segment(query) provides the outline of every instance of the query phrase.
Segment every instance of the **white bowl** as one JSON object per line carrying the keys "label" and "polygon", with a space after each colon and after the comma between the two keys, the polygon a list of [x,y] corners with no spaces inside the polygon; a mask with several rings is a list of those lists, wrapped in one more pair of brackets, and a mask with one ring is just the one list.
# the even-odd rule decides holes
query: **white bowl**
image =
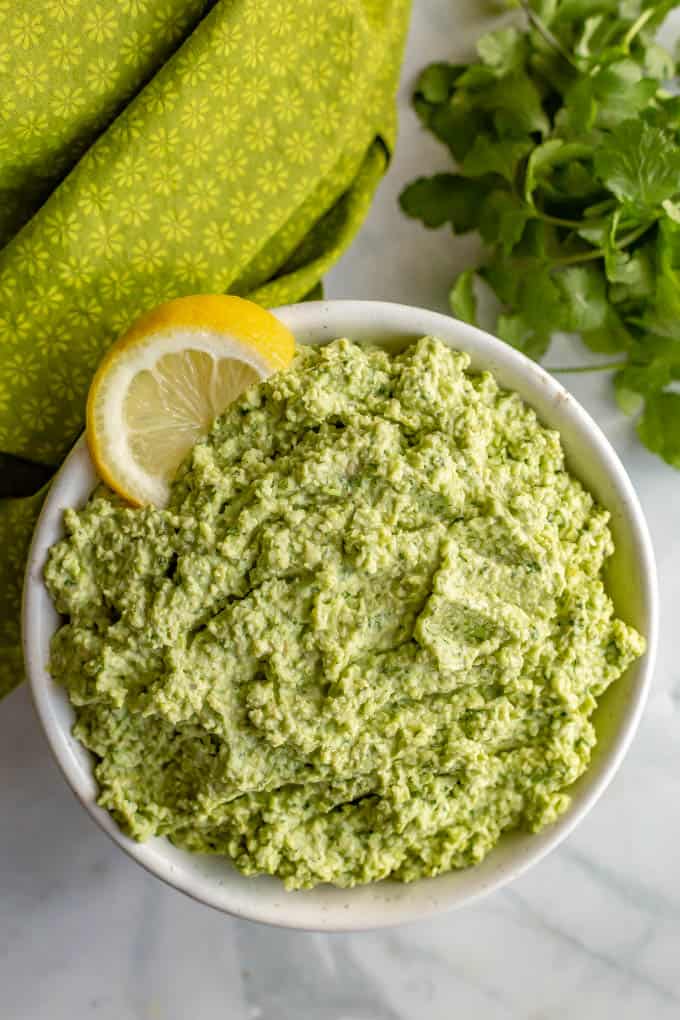
{"label": "white bowl", "polygon": [[487,334],[451,318],[417,308],[371,301],[335,301],[297,304],[276,312],[303,344],[322,344],[340,336],[379,342],[391,350],[425,334],[434,334],[451,346],[469,353],[474,368],[490,370],[502,385],[519,393],[538,413],[543,422],[560,432],[571,469],[610,512],[616,551],[609,565],[609,586],[619,614],[647,637],[647,651],[603,697],[594,716],[599,739],[590,767],[574,787],[571,807],[558,821],[538,834],[508,834],[479,866],[406,885],[390,881],[344,890],[324,885],[308,891],[286,892],[279,881],[270,877],[245,878],[223,858],[191,854],[158,837],[140,845],[123,835],[109,814],[97,805],[91,756],[71,735],[74,714],[64,690],[52,681],[46,670],[50,638],[60,623],[41,576],[49,547],[63,535],[62,513],[65,508],[84,504],[97,481],[83,438],[75,445],[52,485],[35,531],[27,567],[23,608],[23,643],[26,666],[37,709],[53,752],[66,779],[86,809],[119,846],[152,873],[201,902],[234,915],[281,926],[331,931],[376,928],[413,920],[462,905],[501,886],[523,873],[563,840],[591,808],[618,769],[639,722],[653,670],[657,642],[658,600],[655,564],[647,527],[637,498],[623,466],[600,429],[567,391],[535,363]]}

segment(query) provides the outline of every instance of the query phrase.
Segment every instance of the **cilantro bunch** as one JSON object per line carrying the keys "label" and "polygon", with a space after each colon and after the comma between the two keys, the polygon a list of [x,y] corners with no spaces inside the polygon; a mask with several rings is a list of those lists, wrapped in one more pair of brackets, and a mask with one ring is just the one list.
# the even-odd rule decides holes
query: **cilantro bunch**
{"label": "cilantro bunch", "polygon": [[476,321],[475,278],[477,274],[493,289],[503,309],[495,329],[501,338],[537,360],[547,351],[553,331],[576,332],[591,351],[616,355],[615,359],[591,367],[613,369],[616,400],[626,413],[639,415],[636,430],[647,447],[680,469],[680,394],[672,384],[680,378],[680,99],[671,89],[677,66],[672,56],[654,40],[657,28],[675,3],[643,0],[522,0],[523,27],[503,27],[477,40],[478,61],[465,65],[435,63],[425,69],[417,84],[413,103],[424,125],[449,147],[458,171],[415,180],[401,195],[402,210],[433,228],[448,222],[456,233],[478,230],[488,249],[482,266],[459,274],[450,294],[453,313],[470,322]]}

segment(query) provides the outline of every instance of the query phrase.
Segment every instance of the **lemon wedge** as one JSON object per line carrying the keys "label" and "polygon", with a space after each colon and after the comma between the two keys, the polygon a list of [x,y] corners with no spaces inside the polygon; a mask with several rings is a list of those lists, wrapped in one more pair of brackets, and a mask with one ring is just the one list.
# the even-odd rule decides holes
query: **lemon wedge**
{"label": "lemon wedge", "polygon": [[180,464],[199,437],[206,433],[214,419],[249,386],[289,364],[296,350],[293,334],[273,315],[250,301],[227,295],[199,295],[174,299],[142,315],[110,348],[98,368],[90,388],[87,405],[87,439],[92,458],[102,480],[133,505],[166,505],[171,481]]}

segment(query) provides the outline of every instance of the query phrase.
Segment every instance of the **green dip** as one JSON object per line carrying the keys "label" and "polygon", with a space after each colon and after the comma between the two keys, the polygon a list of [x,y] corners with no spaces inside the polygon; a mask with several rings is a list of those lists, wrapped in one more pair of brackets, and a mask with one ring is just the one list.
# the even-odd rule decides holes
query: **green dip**
{"label": "green dip", "polygon": [[469,372],[469,358],[425,337],[397,357],[341,339],[323,348],[301,349],[291,368],[252,388],[217,421],[178,473],[168,509],[130,509],[100,487],[84,509],[65,512],[67,537],[52,548],[45,576],[57,609],[68,619],[53,639],[50,672],[66,689],[78,715],[74,733],[94,754],[100,802],[134,839],[166,834],[178,847],[227,855],[244,874],[278,874],[290,889],[328,882],[345,887],[390,876],[407,881],[480,862],[507,829],[537,830],[552,822],[569,804],[568,786],[586,770],[596,738],[590,717],[602,692],[644,651],[644,639],[616,616],[602,579],[603,563],[613,550],[607,514],[566,470],[559,435],[543,426],[517,395],[501,390],[490,374]]}

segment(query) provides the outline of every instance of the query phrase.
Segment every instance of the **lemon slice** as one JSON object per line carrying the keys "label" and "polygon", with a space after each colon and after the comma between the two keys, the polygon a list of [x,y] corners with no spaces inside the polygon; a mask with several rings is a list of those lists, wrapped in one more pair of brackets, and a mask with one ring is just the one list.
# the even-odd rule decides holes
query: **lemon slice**
{"label": "lemon slice", "polygon": [[87,439],[98,475],[114,490],[134,505],[152,504],[163,507],[168,501],[170,483],[183,458],[221,412],[250,385],[287,366],[294,356],[294,337],[275,316],[251,302],[228,295],[201,295],[174,299],[141,316],[107,352],[91,383],[87,406]]}

